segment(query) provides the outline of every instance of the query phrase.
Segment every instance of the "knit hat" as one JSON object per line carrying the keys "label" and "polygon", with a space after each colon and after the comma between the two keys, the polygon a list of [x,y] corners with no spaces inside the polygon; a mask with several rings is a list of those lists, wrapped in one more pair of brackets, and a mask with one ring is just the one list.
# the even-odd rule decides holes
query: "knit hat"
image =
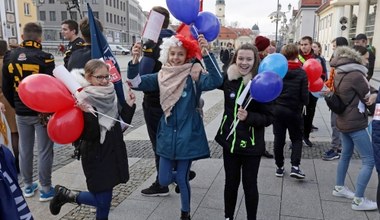
{"label": "knit hat", "polygon": [[270,44],[270,40],[267,38],[263,36],[257,36],[255,40],[255,45],[257,48],[259,52],[264,51]]}

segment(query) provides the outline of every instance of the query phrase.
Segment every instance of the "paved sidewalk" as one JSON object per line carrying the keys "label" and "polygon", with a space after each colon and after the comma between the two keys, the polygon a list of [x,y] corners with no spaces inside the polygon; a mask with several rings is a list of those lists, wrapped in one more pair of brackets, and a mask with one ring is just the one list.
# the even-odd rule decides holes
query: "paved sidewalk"
{"label": "paved sidewalk", "polygon": [[[324,161],[320,159],[321,154],[329,148],[330,136],[330,113],[322,99],[318,102],[314,124],[320,130],[311,134],[311,141],[316,143],[314,148],[304,147],[301,166],[306,175],[306,179],[302,182],[289,177],[290,163],[286,160],[286,175],[282,178],[274,177],[275,165],[272,159],[262,159],[258,180],[260,196],[258,214],[258,219],[288,220],[301,219],[324,219],[328,220],[349,219],[379,219],[378,211],[366,212],[351,211],[350,200],[335,197],[331,195],[335,180],[336,169],[338,161]],[[161,198],[143,197],[140,193],[141,189],[147,187],[154,181],[155,173],[153,154],[149,143],[140,103],[138,103],[135,117],[132,123],[136,127],[127,131],[125,138],[127,144],[129,157],[131,178],[128,183],[117,186],[114,191],[111,213],[109,219],[142,220],[164,220],[179,219],[180,211],[180,202],[179,195],[174,192],[174,186],[171,186],[170,196]],[[192,189],[191,212],[193,220],[216,219],[224,219],[223,205],[224,173],[221,149],[212,141],[220,123],[222,114],[223,106],[221,91],[211,91],[203,95],[205,102],[205,125],[212,153],[212,158],[194,162],[192,169],[196,171],[197,175],[191,183]],[[86,190],[85,180],[80,162],[69,158],[73,148],[67,146],[60,146],[55,148],[55,157],[53,179],[53,184],[61,184],[77,190]],[[52,216],[48,209],[48,203],[38,202],[38,196],[26,199],[36,220],[63,219],[94,219],[95,213],[87,206],[65,205],[59,216]],[[346,181],[348,187],[354,191],[354,185],[360,166],[360,160],[354,159],[351,163]],[[236,211],[236,219],[241,220],[245,219],[245,207],[243,193],[240,189]],[[365,194],[370,200],[375,200],[377,181],[375,169]],[[271,126],[266,131],[267,147],[272,148],[273,135]],[[141,93],[137,98],[141,102]],[[285,150],[288,159],[289,151]],[[356,154],[353,158],[358,158]]]}

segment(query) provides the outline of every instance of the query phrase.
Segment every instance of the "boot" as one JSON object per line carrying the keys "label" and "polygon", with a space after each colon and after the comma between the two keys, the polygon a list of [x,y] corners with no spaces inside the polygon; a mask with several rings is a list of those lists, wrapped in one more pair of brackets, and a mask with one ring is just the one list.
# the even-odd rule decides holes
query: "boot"
{"label": "boot", "polygon": [[187,212],[181,211],[181,216],[180,220],[190,220],[190,216],[189,212]]}
{"label": "boot", "polygon": [[76,203],[76,198],[79,193],[78,192],[74,192],[70,190],[65,187],[58,185],[56,185],[54,189],[55,193],[55,195],[51,201],[49,207],[50,211],[52,215],[58,215],[60,211],[62,206],[67,203]]}

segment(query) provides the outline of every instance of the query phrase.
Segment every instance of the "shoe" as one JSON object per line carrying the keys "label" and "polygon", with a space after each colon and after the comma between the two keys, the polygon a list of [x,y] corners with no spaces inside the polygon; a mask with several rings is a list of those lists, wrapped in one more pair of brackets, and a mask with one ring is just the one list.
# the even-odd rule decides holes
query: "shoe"
{"label": "shoe", "polygon": [[265,156],[267,158],[273,158],[273,155],[269,153],[269,152],[265,150],[264,154],[262,155]]}
{"label": "shoe", "polygon": [[181,211],[181,215],[180,220],[190,220],[191,219],[190,216],[189,212],[185,212]]}
{"label": "shoe", "polygon": [[65,187],[58,185],[56,185],[54,189],[55,196],[54,196],[49,205],[49,208],[52,215],[58,215],[60,211],[62,206],[67,203],[76,203],[76,199],[79,193],[78,192],[74,192],[70,190]]}
{"label": "shoe", "polygon": [[310,138],[303,138],[304,143],[309,147],[312,147],[313,146],[312,142],[308,139]]}
{"label": "shoe", "polygon": [[368,198],[362,197],[363,198],[355,197],[354,198],[351,204],[351,207],[353,210],[362,211],[376,210],[377,208],[377,203],[367,199]]}
{"label": "shoe", "polygon": [[290,177],[292,177],[298,179],[303,179],[305,178],[305,174],[299,169],[299,167],[292,166],[291,169]]}
{"label": "shoe", "polygon": [[354,193],[346,187],[344,186],[335,186],[332,193],[335,196],[340,197],[344,197],[349,199],[353,199],[354,197]]}
{"label": "shoe", "polygon": [[278,177],[283,177],[283,176],[285,172],[284,167],[279,168],[277,167],[275,175]]}
{"label": "shoe", "polygon": [[340,156],[342,149],[340,148],[338,148],[337,151],[337,152]]}
{"label": "shoe", "polygon": [[[195,171],[190,170],[189,175],[189,181],[190,181],[196,177],[196,175]],[[180,193],[180,190],[178,185],[176,185],[175,190],[176,193]]]}
{"label": "shoe", "polygon": [[170,195],[169,194],[169,188],[166,186],[161,186],[156,180],[151,186],[147,188],[142,190],[141,193],[144,196],[152,197],[156,197],[161,196],[161,197]]}
{"label": "shoe", "polygon": [[27,198],[34,196],[35,191],[38,190],[38,183],[31,183],[33,184],[29,186],[24,188],[23,193],[24,197],[28,197]]}
{"label": "shoe", "polygon": [[322,156],[322,159],[326,161],[331,161],[337,159],[341,158],[340,157],[340,156],[337,152],[336,153],[334,149],[330,149],[330,150],[324,153],[326,154]]}
{"label": "shoe", "polygon": [[40,196],[39,200],[40,202],[44,202],[52,200],[55,194],[54,188],[52,186],[48,192],[43,192],[45,191],[40,190]]}

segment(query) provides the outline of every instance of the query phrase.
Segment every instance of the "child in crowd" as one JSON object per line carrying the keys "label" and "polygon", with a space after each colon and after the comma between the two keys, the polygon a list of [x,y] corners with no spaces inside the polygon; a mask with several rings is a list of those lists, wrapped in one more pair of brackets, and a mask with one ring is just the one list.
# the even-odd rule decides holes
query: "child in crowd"
{"label": "child in crowd", "polygon": [[120,123],[107,117],[100,115],[95,115],[90,111],[93,109],[114,118],[118,118],[119,113],[124,122],[130,123],[135,110],[135,96],[131,91],[127,97],[127,104],[119,108],[115,91],[112,83],[108,65],[102,61],[93,59],[87,62],[84,68],[84,77],[80,71],[73,72],[83,88],[76,96],[78,102],[78,106],[84,111],[84,128],[81,136],[75,144],[79,145],[81,159],[87,185],[89,192],[75,192],[70,190],[63,186],[55,185],[55,195],[50,204],[50,212],[54,215],[59,214],[61,208],[66,202],[96,206],[96,220],[107,220],[111,204],[113,187],[121,183],[126,183],[129,179],[128,160],[126,148]]}
{"label": "child in crowd", "polygon": [[[226,73],[223,84],[220,88],[224,91],[224,98],[225,100],[223,118],[219,129],[215,139],[223,148],[223,155],[225,174],[225,187],[224,192],[225,214],[225,218],[231,220],[233,219],[236,205],[239,185],[242,178],[246,204],[247,218],[249,220],[256,219],[259,197],[257,185],[257,178],[261,157],[265,151],[265,141],[264,139],[265,127],[270,125],[273,121],[273,114],[271,104],[267,103],[260,103],[253,100],[248,104],[247,108],[238,105],[236,100],[241,94],[247,84],[257,73],[260,60],[258,51],[256,47],[250,44],[243,44],[237,50]],[[240,121],[232,135],[228,136],[231,130],[231,125],[235,119],[239,119]],[[248,103],[249,95],[246,96],[244,103]]]}
{"label": "child in crowd", "polygon": [[[140,76],[138,73],[139,67],[139,59],[141,51],[141,43],[136,43],[133,48],[132,53],[133,58],[128,67],[128,77],[133,88],[146,92],[159,90],[160,94],[160,103],[164,113],[160,120],[157,132],[157,140],[156,153],[160,156],[159,167],[159,184],[163,186],[167,186],[175,181],[179,187],[181,194],[181,219],[186,220],[190,219],[190,195],[189,174],[191,163],[195,160],[209,157],[210,153],[201,114],[197,110],[198,103],[202,92],[214,89],[220,86],[222,82],[222,78],[218,73],[217,66],[214,66],[212,60],[217,63],[213,55],[206,57],[207,53],[208,44],[203,35],[199,35],[199,44],[194,40],[188,39],[181,35],[176,35],[169,38],[164,38],[161,46],[160,57],[159,59],[163,65],[161,69],[158,73]],[[202,74],[203,69],[200,64],[191,62],[199,51],[199,47],[201,47],[208,73]]]}

